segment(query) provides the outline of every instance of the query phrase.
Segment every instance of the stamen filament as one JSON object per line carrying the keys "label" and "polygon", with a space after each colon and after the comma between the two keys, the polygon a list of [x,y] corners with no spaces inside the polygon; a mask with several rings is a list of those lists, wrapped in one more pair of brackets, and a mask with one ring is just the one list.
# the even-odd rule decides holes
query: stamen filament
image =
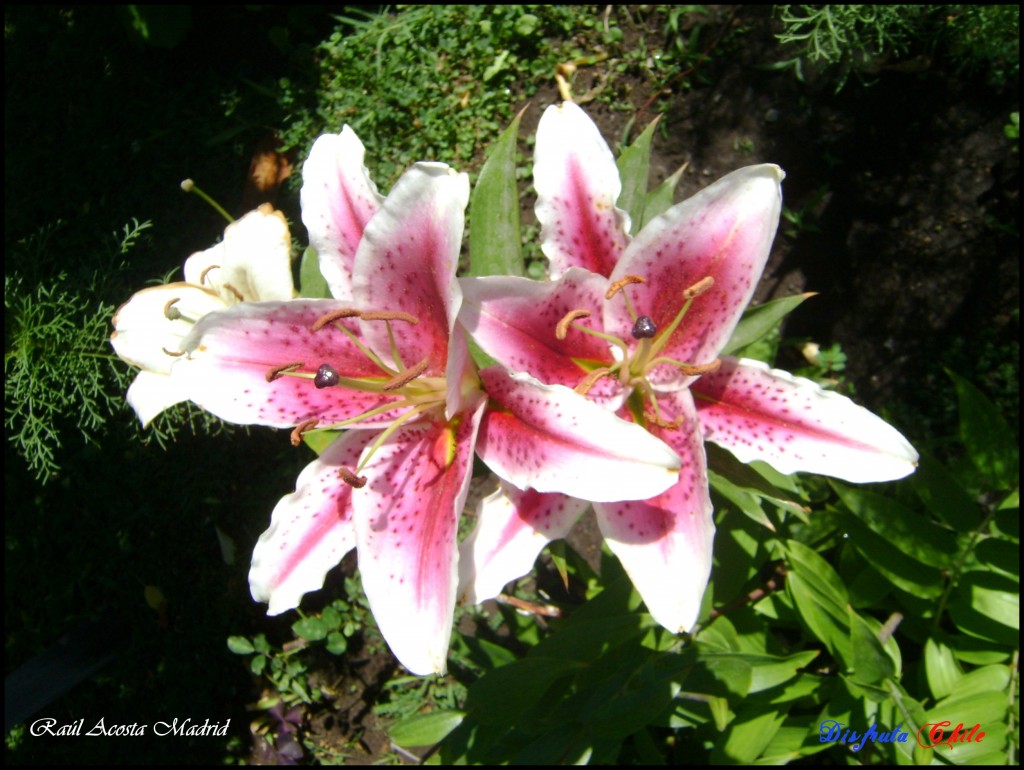
{"label": "stamen filament", "polygon": [[343,326],[336,327],[349,337],[349,338],[363,354],[389,377],[399,374],[389,367],[372,351],[368,348],[349,330]]}
{"label": "stamen filament", "polygon": [[622,340],[614,336],[574,323],[570,323],[572,327],[580,331],[605,340],[618,347],[623,351],[624,359],[628,359],[629,355],[629,349],[626,343]]}
{"label": "stamen filament", "polygon": [[710,362],[705,364],[691,364],[683,362],[667,357],[661,356],[650,361],[647,367],[648,370],[653,367],[660,364],[668,364],[678,369],[684,374],[693,376],[697,376],[715,371],[721,366],[721,360],[717,358]]}
{"label": "stamen filament", "polygon": [[629,296],[624,290],[625,286],[633,284],[640,284],[645,283],[645,279],[640,276],[632,275],[627,275],[612,284],[606,292],[606,299],[610,300],[620,291],[622,291],[627,311],[632,321],[636,322],[638,315],[633,305]]}
{"label": "stamen filament", "polygon": [[705,292],[713,286],[714,280],[711,276],[707,276],[682,292],[686,301],[671,323],[658,336],[653,349],[654,354],[659,353],[667,344],[672,335],[688,311],[696,297]]}
{"label": "stamen filament", "polygon": [[400,427],[406,422],[413,418],[418,416],[425,410],[418,406],[411,409],[407,412],[399,417],[390,425],[380,433],[368,450],[364,450],[363,458],[357,467],[355,472],[359,473],[384,442],[388,438]]}

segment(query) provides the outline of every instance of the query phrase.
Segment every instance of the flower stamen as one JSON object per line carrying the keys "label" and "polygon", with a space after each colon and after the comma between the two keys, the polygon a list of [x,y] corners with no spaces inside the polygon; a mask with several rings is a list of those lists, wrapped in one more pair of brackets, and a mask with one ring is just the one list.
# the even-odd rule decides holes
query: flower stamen
{"label": "flower stamen", "polygon": [[173,352],[168,350],[164,347],[160,347],[162,351],[169,356],[175,357],[179,357],[185,355],[185,351],[179,351]]}
{"label": "flower stamen", "polygon": [[222,266],[215,264],[213,264],[204,269],[200,275],[199,281],[200,285],[205,284],[207,276],[213,269],[218,269]]}
{"label": "flower stamen", "polygon": [[589,391],[596,383],[597,381],[606,376],[613,376],[614,372],[610,368],[602,367],[592,371],[582,380],[575,386],[574,391],[581,395],[586,395]]}
{"label": "flower stamen", "polygon": [[592,316],[591,312],[581,308],[571,310],[560,320],[556,326],[555,335],[558,340],[564,340],[567,336],[569,324],[578,319]]}
{"label": "flower stamen", "polygon": [[244,302],[245,299],[241,292],[229,283],[224,283],[223,287],[232,293],[236,298],[240,302]]}
{"label": "flower stamen", "polygon": [[394,377],[381,385],[381,390],[386,391],[398,390],[424,373],[430,364],[428,358],[425,358],[402,373]]}
{"label": "flower stamen", "polygon": [[612,283],[606,292],[605,298],[608,300],[612,299],[618,292],[623,290],[625,286],[633,284],[641,284],[647,282],[641,276],[631,275],[627,275],[622,278]]}
{"label": "flower stamen", "polygon": [[165,305],[163,311],[165,317],[169,320],[178,320],[183,318],[181,311],[172,306],[176,303],[180,301],[181,297],[176,297],[169,300]]}
{"label": "flower stamen", "polygon": [[691,376],[698,376],[715,371],[721,367],[721,359],[716,359],[706,364],[690,364],[682,363],[678,364],[679,370],[684,374]]}
{"label": "flower stamen", "polygon": [[690,287],[683,292],[683,296],[684,300],[691,300],[704,293],[714,285],[714,280],[712,276],[706,276],[695,284]]}
{"label": "flower stamen", "polygon": [[268,383],[272,382],[285,374],[291,373],[304,366],[304,362],[300,361],[290,363],[268,370],[265,376]]}
{"label": "flower stamen", "polygon": [[342,466],[338,472],[339,477],[347,484],[354,488],[358,489],[364,487],[367,482],[367,478],[364,476],[359,476],[348,468]]}
{"label": "flower stamen", "polygon": [[419,320],[417,317],[403,311],[365,311],[358,314],[361,319],[367,321],[381,320],[385,321],[400,320],[405,321],[413,325],[418,324]]}
{"label": "flower stamen", "polygon": [[344,308],[346,309],[335,310],[320,317],[315,321],[311,327],[311,331],[318,331],[326,325],[335,321],[346,318],[357,317],[361,315],[360,311],[352,308]]}
{"label": "flower stamen", "polygon": [[297,425],[292,431],[290,435],[290,441],[293,446],[298,447],[302,442],[303,438],[303,434],[316,427],[319,422],[318,418],[312,418]]}

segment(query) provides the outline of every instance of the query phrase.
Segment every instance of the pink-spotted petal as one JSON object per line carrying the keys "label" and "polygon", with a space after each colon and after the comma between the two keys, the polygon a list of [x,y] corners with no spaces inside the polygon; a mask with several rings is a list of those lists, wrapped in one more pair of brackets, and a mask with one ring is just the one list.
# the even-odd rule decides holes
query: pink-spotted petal
{"label": "pink-spotted petal", "polygon": [[367,224],[379,208],[383,200],[364,165],[365,149],[353,130],[346,125],[340,134],[319,136],[303,166],[303,184],[300,195],[303,222],[308,230],[310,244],[318,253],[320,269],[334,297],[338,299],[350,299],[352,295],[352,276],[355,253]]}
{"label": "pink-spotted petal", "polygon": [[369,481],[353,495],[353,506],[360,571],[365,592],[382,634],[399,661],[414,674],[442,673],[445,669],[455,603],[458,576],[457,525],[468,490],[473,459],[473,446],[484,402],[473,412],[463,412],[453,421],[427,421],[401,427],[384,442],[361,472]]}
{"label": "pink-spotted petal", "polygon": [[264,204],[226,227],[223,241],[204,251],[193,254],[184,265],[184,277],[187,282],[215,291],[228,306],[244,301],[271,301],[292,299],[294,292],[290,260],[291,240],[287,222],[281,212],[275,211],[270,204]]}
{"label": "pink-spotted petal", "polygon": [[[330,300],[293,300],[274,303],[243,303],[200,319],[185,342],[189,355],[181,357],[172,369],[172,377],[181,381],[191,400],[226,421],[288,428],[315,417],[322,425],[333,424],[395,400],[394,396],[336,387],[317,389],[311,378],[323,363],[331,364],[343,377],[385,377],[336,325],[356,330],[353,319],[340,320],[313,331],[313,324],[325,314],[343,308],[345,304]],[[281,376],[268,382],[267,374],[290,364],[302,364],[293,370],[310,377]],[[396,415],[390,412],[358,425],[362,427],[387,425]]]}
{"label": "pink-spotted petal", "polygon": [[459,602],[463,604],[477,604],[495,597],[507,583],[528,573],[545,545],[552,540],[564,538],[587,506],[587,502],[556,493],[540,493],[533,490],[522,491],[503,482],[501,487],[477,506],[477,526],[460,547],[459,569],[460,575]]}
{"label": "pink-spotted petal", "polygon": [[515,277],[464,278],[460,280],[464,298],[459,320],[485,352],[510,370],[528,372],[542,382],[575,387],[588,373],[579,362],[588,361],[594,366],[607,366],[613,362],[608,342],[569,327],[565,339],[557,339],[556,329],[560,321],[572,310],[586,310],[592,314],[575,323],[602,332],[602,316],[607,280],[597,274],[578,268],[571,268],[559,281],[543,282]]}
{"label": "pink-spotted petal", "polygon": [[622,188],[613,154],[594,123],[575,103],[566,102],[548,108],[541,117],[536,136],[534,183],[538,195],[536,214],[541,226],[541,248],[550,260],[551,278],[557,278],[575,265],[608,277],[629,242],[629,215],[614,205]]}
{"label": "pink-spotted petal", "polygon": [[[768,258],[780,215],[782,170],[769,164],[736,170],[647,224],[632,242],[613,273],[613,281],[627,275],[638,275],[647,282],[626,288],[638,314],[648,315],[660,330],[667,330],[684,303],[684,291],[708,276],[714,280],[713,287],[698,296],[661,353],[684,363],[703,364],[712,361],[726,343],[751,297]],[[622,298],[617,296],[606,305],[605,325],[611,334],[627,335],[634,324]],[[656,384],[666,382],[681,386],[689,381],[672,368],[659,366],[650,378]]]}
{"label": "pink-spotted petal", "polygon": [[363,449],[377,436],[374,431],[349,431],[328,446],[321,456],[306,467],[299,476],[295,492],[282,498],[273,511],[270,527],[262,534],[254,550],[249,576],[250,590],[255,601],[269,603],[268,615],[276,615],[298,606],[304,594],[322,588],[326,573],[340,562],[342,557],[356,545],[352,521],[351,498],[353,491],[338,475],[340,467],[355,468]]}
{"label": "pink-spotted petal", "polygon": [[[461,292],[455,279],[469,193],[468,177],[440,163],[417,163],[400,178],[377,213],[367,226],[356,254],[353,279],[353,294],[362,308],[385,311],[400,311],[418,318],[416,325],[403,321],[390,321],[399,354],[405,366],[413,366],[425,358],[429,364],[427,374],[443,377],[448,353],[448,344],[461,301]],[[390,361],[391,343],[387,326],[383,321],[362,321],[363,337],[378,354]]]}
{"label": "pink-spotted petal", "polygon": [[781,472],[788,474],[800,471],[827,475],[857,483],[898,479],[914,472],[919,455],[901,433],[873,413],[836,393],[824,390],[812,381],[770,368],[760,361],[727,359],[718,371],[701,376],[691,387],[695,397],[700,421],[706,438],[728,449],[742,461],[763,460]]}
{"label": "pink-spotted petal", "polygon": [[604,503],[595,503],[594,508],[600,528],[612,552],[619,558],[652,615],[659,623],[676,633],[690,630],[697,621],[702,599],[711,572],[714,529],[703,441],[690,392],[683,390],[662,398],[659,405],[665,419],[682,420],[677,428],[671,430],[655,427],[651,429],[672,446],[682,459],[678,482],[662,494],[643,501]]}
{"label": "pink-spotted petal", "polygon": [[671,448],[638,425],[621,420],[609,410],[560,385],[545,385],[524,373],[512,374],[499,365],[482,370],[479,375],[493,404],[484,417],[477,446],[478,453],[497,475],[521,489],[534,489],[541,492],[559,492],[586,500],[606,501],[647,498],[670,487],[678,479],[679,457]]}

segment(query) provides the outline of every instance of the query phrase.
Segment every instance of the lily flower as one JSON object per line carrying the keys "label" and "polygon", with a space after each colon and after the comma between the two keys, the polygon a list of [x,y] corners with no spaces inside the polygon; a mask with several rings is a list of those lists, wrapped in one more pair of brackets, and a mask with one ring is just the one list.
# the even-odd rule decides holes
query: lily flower
{"label": "lily flower", "polygon": [[[455,325],[462,295],[455,277],[469,193],[468,178],[439,163],[418,163],[405,173],[364,224],[347,203],[312,209],[305,218],[340,243],[356,244],[349,269],[344,249],[324,250],[336,273],[331,288],[348,298],[243,304],[201,319],[183,345],[187,353],[171,371],[195,403],[228,421],[291,428],[294,444],[308,431],[349,429],[300,474],[296,491],[280,500],[254,552],[249,582],[254,599],[268,602],[272,616],[297,606],[303,594],[321,587],[327,571],[351,548],[357,547],[363,586],[381,632],[398,659],[414,674],[444,671],[451,630],[458,575],[457,523],[467,495],[475,449],[517,485],[578,495],[590,483],[586,471],[594,463],[625,478],[610,496],[646,497],[673,484],[679,457],[651,435],[561,386],[549,386],[495,367],[477,373],[462,330]],[[309,196],[354,200],[350,185],[365,183],[363,174],[336,174],[332,168],[304,171]],[[334,164],[339,156],[324,152],[325,163]]]}
{"label": "lily flower", "polygon": [[[710,573],[714,528],[703,441],[710,440],[732,451],[741,461],[763,460],[785,474],[803,470],[858,482],[897,479],[914,471],[918,454],[898,431],[846,398],[759,362],[719,357],[749,301],[766,263],[780,215],[782,171],[775,165],[750,166],[732,173],[651,221],[631,240],[628,215],[615,206],[621,186],[613,155],[594,124],[577,105],[569,102],[547,109],[538,127],[534,176],[542,244],[555,281],[541,282],[505,276],[462,280],[466,301],[460,321],[484,350],[501,364],[587,395],[664,440],[683,458],[679,481],[668,490],[646,500],[593,503],[598,523],[611,550],[619,557],[655,619],[676,633],[693,627]],[[478,527],[464,545],[462,597],[465,602],[479,602],[496,594],[506,582],[523,574],[547,541],[566,534],[584,507],[559,495],[537,495],[505,487],[481,505]]]}
{"label": "lily flower", "polygon": [[294,294],[290,262],[290,233],[284,216],[267,203],[228,225],[221,243],[188,257],[184,266],[184,281],[148,288],[138,292],[114,314],[111,343],[119,357],[141,369],[127,392],[127,400],[145,427],[164,409],[187,399],[186,393],[169,376],[172,364],[183,354],[181,343],[197,320],[207,314],[243,302],[290,299]]}

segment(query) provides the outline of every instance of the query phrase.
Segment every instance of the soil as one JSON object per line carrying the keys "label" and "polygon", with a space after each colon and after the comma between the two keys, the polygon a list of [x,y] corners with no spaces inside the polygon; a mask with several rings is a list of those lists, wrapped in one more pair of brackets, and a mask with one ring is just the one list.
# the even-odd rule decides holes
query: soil
{"label": "soil", "polygon": [[[1019,304],[1018,220],[1019,154],[1003,130],[1011,111],[1019,109],[1016,85],[999,90],[974,77],[918,56],[909,62],[877,62],[870,83],[852,76],[840,92],[826,72],[801,83],[791,72],[766,69],[785,55],[772,36],[776,30],[768,8],[718,6],[686,23],[701,26],[702,51],[690,70],[655,90],[644,73],[618,75],[611,83],[602,65],[577,70],[573,91],[614,148],[631,120],[634,134],[665,106],[664,130],[657,132],[651,172],[652,187],[686,163],[677,201],[741,166],[774,161],[786,171],[785,206],[800,215],[799,225],[784,220],[754,302],[808,291],[818,294],[789,318],[786,337],[840,345],[849,358],[841,387],[920,443],[932,445],[955,432],[954,398],[943,365],[967,377],[999,399],[1016,430]],[[369,704],[397,666],[385,652],[352,662],[344,672],[326,668],[321,677],[339,694],[330,715],[311,715],[304,727],[307,739],[354,762],[409,761],[391,747]],[[568,542],[597,568],[601,539],[592,516],[581,521]],[[533,136],[543,108],[559,99],[554,85],[531,99],[520,136]],[[649,18],[646,29],[616,10],[629,47],[642,35],[661,37],[663,25]],[[781,350],[779,365],[786,369],[804,364],[793,347]],[[615,109],[597,97],[606,86],[623,95]],[[532,219],[532,201],[524,201],[524,225]],[[250,761],[275,761],[257,751]]]}

